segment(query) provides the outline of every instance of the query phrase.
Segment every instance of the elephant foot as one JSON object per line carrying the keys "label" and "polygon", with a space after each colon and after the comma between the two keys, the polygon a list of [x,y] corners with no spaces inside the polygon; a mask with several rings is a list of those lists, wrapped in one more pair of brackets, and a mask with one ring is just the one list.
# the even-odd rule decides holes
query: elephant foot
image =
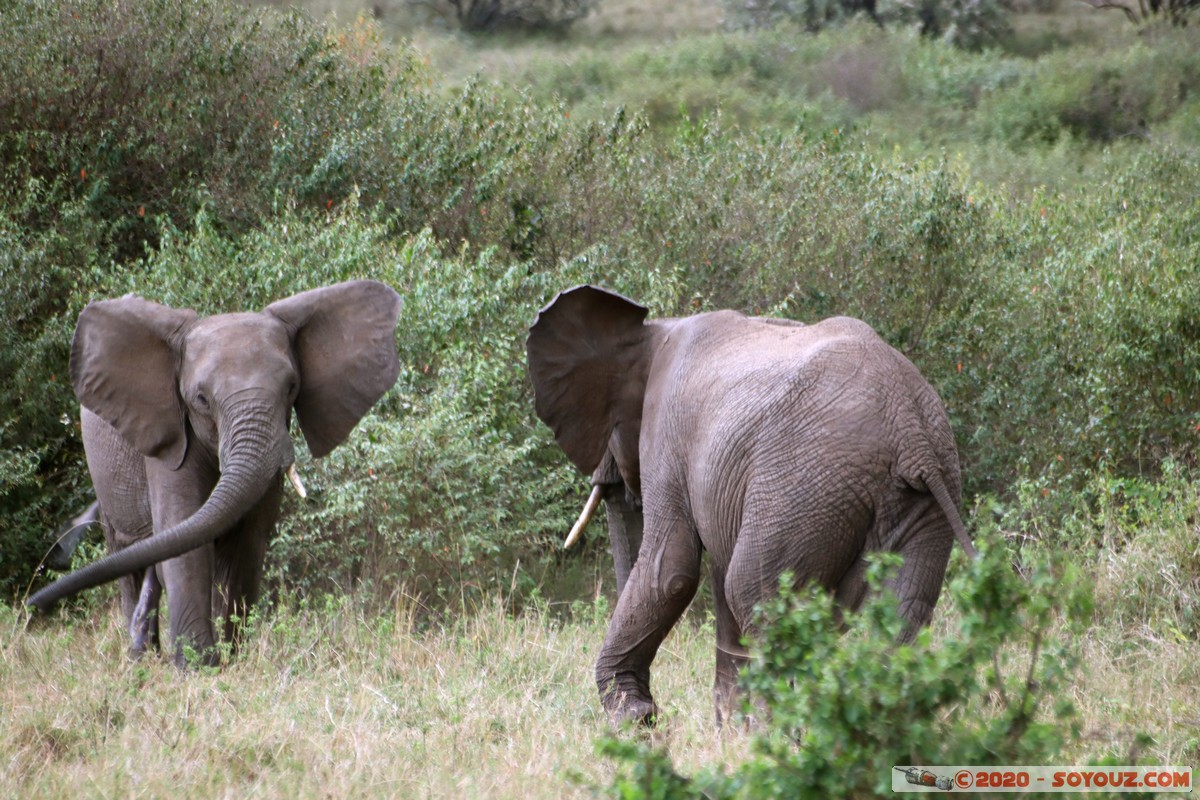
{"label": "elephant foot", "polygon": [[183,672],[187,672],[191,670],[212,667],[219,667],[221,663],[221,654],[219,648],[213,645],[197,648],[192,647],[186,641],[176,646],[173,661],[176,667]]}
{"label": "elephant foot", "polygon": [[613,727],[621,727],[631,724],[644,727],[654,727],[659,712],[650,694],[648,681],[628,672],[620,673],[601,683],[601,702]]}
{"label": "elephant foot", "polygon": [[766,723],[770,718],[770,713],[763,698],[757,695],[748,695],[740,690],[731,696],[721,694],[714,690],[715,721],[717,729],[722,729],[727,726],[732,730],[740,730],[746,733],[763,730]]}
{"label": "elephant foot", "polygon": [[738,684],[739,672],[749,661],[749,652],[739,644],[723,646],[718,642],[716,650],[715,676],[713,693],[716,724],[719,729],[727,722],[731,722],[741,718],[744,723],[749,717],[744,713],[746,696]]}
{"label": "elephant foot", "polygon": [[157,618],[153,618],[147,623],[135,629],[131,629],[132,641],[127,653],[130,660],[138,661],[149,651],[157,652],[161,650],[157,622]]}

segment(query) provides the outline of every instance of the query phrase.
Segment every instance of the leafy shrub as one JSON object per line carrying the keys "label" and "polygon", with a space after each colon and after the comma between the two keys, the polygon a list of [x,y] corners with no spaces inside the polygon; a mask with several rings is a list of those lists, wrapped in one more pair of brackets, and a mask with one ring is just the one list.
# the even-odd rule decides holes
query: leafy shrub
{"label": "leafy shrub", "polygon": [[1100,576],[1097,582],[1097,603],[1105,619],[1117,625],[1149,631],[1173,642],[1192,642],[1200,633],[1200,555],[1195,542],[1195,523],[1198,498],[1194,477],[1174,462],[1168,461],[1158,482],[1100,474],[1094,479],[1103,547],[1096,550]]}
{"label": "leafy shrub", "polygon": [[461,28],[470,32],[487,32],[499,29],[512,28],[563,31],[575,22],[585,17],[598,6],[600,0],[443,0],[451,7]]}
{"label": "leafy shrub", "polygon": [[879,16],[885,23],[917,30],[923,36],[939,39],[960,48],[978,50],[1003,43],[1012,33],[1009,17],[1010,6],[1002,0],[884,0],[880,5]]}
{"label": "leafy shrub", "polygon": [[982,558],[960,569],[947,588],[955,607],[950,630],[936,640],[928,628],[910,645],[896,645],[895,638],[903,628],[894,597],[879,592],[886,570],[895,566],[895,556],[875,560],[869,572],[875,592],[858,612],[843,615],[848,632],[841,634],[832,598],[816,587],[793,594],[786,589],[763,609],[769,622],[742,679],[754,697],[761,698],[765,730],[754,737],[753,758],[726,773],[711,769],[690,777],[679,775],[663,755],[648,747],[607,743],[603,748],[636,771],[633,780],[619,775],[613,792],[622,797],[809,797],[881,796],[891,792],[893,768],[897,765],[1055,763],[1079,739],[1076,711],[1066,694],[1080,662],[1078,631],[1091,620],[1091,597],[1075,568],[1048,562],[1027,565],[1025,577],[1013,570],[1008,551],[999,544],[982,546]]}
{"label": "leafy shrub", "polygon": [[556,290],[557,278],[504,264],[493,251],[444,259],[426,231],[392,252],[377,274],[403,290],[406,304],[398,339],[404,367],[399,383],[377,412],[364,421],[355,437],[317,468],[316,502],[301,505],[282,527],[272,558],[285,582],[302,590],[398,586],[437,603],[515,590],[520,597],[544,581],[546,569],[558,556],[563,523],[577,509],[585,483],[556,454],[548,431],[536,425],[524,368],[524,331],[541,304]]}
{"label": "leafy shrub", "polygon": [[[1102,463],[1118,478],[1152,473],[1163,454],[1194,455],[1196,297],[1197,158],[1192,150],[1127,139],[1086,159],[1103,179],[1078,192],[1051,180],[1043,191],[982,188],[965,159],[880,155],[874,134],[852,128],[893,115],[968,129],[993,153],[998,174],[1019,163],[1040,181],[1039,164],[1076,165],[1074,117],[1050,78],[1060,72],[1099,81],[1103,61],[1055,57],[1030,64],[993,53],[978,56],[859,25],[799,39],[785,30],[709,37],[614,64],[591,62],[567,85],[582,97],[628,83],[691,89],[686,109],[670,91],[646,94],[650,116],[597,105],[587,114],[477,80],[443,93],[411,51],[386,52],[366,20],[338,33],[297,16],[253,13],[217,1],[5,5],[6,38],[0,44],[0,266],[7,290],[0,300],[0,407],[0,515],[11,522],[0,589],[13,594],[27,583],[46,534],[84,505],[87,490],[70,391],[63,379],[73,319],[88,299],[133,291],[205,313],[251,307],[347,275],[372,275],[393,283],[426,313],[400,342],[410,372],[366,427],[377,438],[369,459],[400,468],[394,448],[414,453],[406,466],[439,478],[416,493],[373,497],[349,458],[324,465],[329,559],[348,554],[344,537],[375,536],[380,555],[408,536],[432,572],[490,582],[518,558],[531,570],[546,563],[522,547],[568,516],[578,490],[531,413],[520,353],[525,327],[554,292],[581,280],[600,282],[672,315],[724,306],[809,320],[840,313],[862,317],[917,363],[945,399],[959,437],[968,494],[1046,494],[1044,509],[1074,510],[1069,496]],[[1197,70],[1193,50],[1145,45],[1120,53],[1104,81],[1155,125],[1168,120],[1182,131]],[[318,570],[321,557],[284,537],[278,575],[326,575],[339,587],[375,570],[369,563]],[[427,499],[446,483],[459,532],[479,538],[450,559],[451,528]],[[1003,146],[1036,147],[1054,140],[1053,152],[1017,161]],[[1020,101],[1052,110],[1042,139]],[[525,498],[486,467],[492,463],[532,486]],[[400,563],[378,570],[416,576],[422,569]],[[1157,78],[1143,86],[1131,77],[1142,67]],[[726,114],[720,86],[737,85]],[[409,529],[385,517],[403,507]]]}
{"label": "leafy shrub", "polygon": [[[1108,170],[1080,171],[1092,154],[1081,144],[1099,142],[1193,141],[1199,78],[1194,30],[1164,30],[1136,41],[1056,49],[1032,60],[993,48],[976,52],[859,20],[809,36],[798,36],[791,26],[733,34],[696,36],[613,55],[584,53],[568,62],[540,60],[521,74],[521,84],[542,101],[566,100],[573,116],[601,119],[617,106],[643,111],[656,131],[671,133],[682,111],[693,120],[720,112],[725,121],[754,132],[802,127],[810,133],[859,125],[871,132],[864,146],[875,145],[883,158],[897,145],[907,152],[927,154],[940,145],[961,153],[976,172],[995,161],[994,183],[1017,189],[1042,185],[1077,186]],[[1020,170],[1035,170],[1045,147],[1061,142],[1068,147],[1069,167],[1051,175],[1040,169],[1022,182],[1014,179]]]}
{"label": "leafy shrub", "polygon": [[1084,0],[1097,9],[1120,9],[1129,21],[1135,24],[1141,24],[1157,19],[1162,19],[1177,27],[1186,27],[1191,16],[1200,8],[1200,0],[1149,0],[1145,2],[1133,3],[1105,2],[1101,0]]}
{"label": "leafy shrub", "polygon": [[1162,42],[1152,48],[1139,44],[1114,52],[1077,48],[1059,50],[1040,59],[1016,79],[983,96],[975,127],[984,135],[1017,146],[1051,144],[1065,137],[1083,141],[1110,142],[1132,137],[1143,138],[1150,136],[1155,126],[1177,114],[1200,87],[1200,59],[1192,32],[1163,32]]}
{"label": "leafy shrub", "polygon": [[812,34],[861,14],[880,25],[914,28],[923,36],[942,39],[956,46],[975,50],[1000,42],[1012,33],[1007,19],[1008,8],[997,0],[854,0],[724,0],[727,24],[734,29],[765,28],[787,22]]}
{"label": "leafy shrub", "polygon": [[[1015,500],[1005,503],[989,498],[986,503],[999,525],[1012,539],[1045,540],[1054,535],[1049,547],[1068,546],[1088,563],[1094,564],[1096,616],[1122,631],[1148,631],[1169,641],[1192,641],[1200,630],[1200,553],[1196,546],[1195,528],[1200,488],[1194,469],[1168,457],[1162,463],[1161,474],[1149,479],[1115,473],[1109,466],[1102,463],[1073,497],[1071,507],[1051,513],[1036,486],[1020,486]],[[1056,532],[1048,536],[1042,528]]]}
{"label": "leafy shrub", "polygon": [[[366,68],[345,57],[348,47],[300,14],[267,13],[215,1],[153,0],[149,2],[78,0],[67,3],[36,2],[5,5],[2,21],[11,34],[0,48],[0,77],[7,88],[0,95],[0,157],[23,178],[38,179],[70,197],[84,201],[90,214],[111,221],[121,257],[139,257],[143,241],[154,241],[157,217],[164,215],[180,226],[195,213],[200,185],[222,222],[244,227],[257,221],[279,187],[281,169],[292,175],[321,169],[334,123],[371,126],[386,76],[367,48],[358,50]],[[315,184],[309,176],[309,193],[337,197],[337,183]]]}
{"label": "leafy shrub", "polygon": [[849,18],[861,10],[875,17],[875,4],[873,0],[867,0],[863,3],[856,3],[849,0],[727,0],[724,4],[726,24],[735,29],[746,28],[768,28],[785,21],[796,23],[809,32],[816,32],[830,25]]}
{"label": "leafy shrub", "polygon": [[76,405],[67,375],[70,327],[67,321],[79,307],[71,295],[92,285],[94,273],[106,255],[95,241],[105,233],[104,222],[91,219],[76,201],[56,208],[59,224],[33,230],[25,225],[25,212],[40,205],[49,191],[37,181],[29,182],[22,193],[10,192],[15,202],[9,207],[0,206],[0,333],[0,449],[0,514],[5,521],[0,539],[0,596],[10,597],[25,589],[33,572],[51,546],[47,535],[73,514],[63,510],[85,507],[86,479],[80,474],[74,415],[62,411]]}
{"label": "leafy shrub", "polygon": [[1178,398],[1192,396],[1196,364],[1194,319],[1200,311],[1195,272],[1200,244],[1191,233],[1200,221],[1200,208],[1183,187],[1194,179],[1200,163],[1184,153],[1156,152],[1137,157],[1087,197],[1063,205],[1060,198],[1043,196],[998,221],[1004,229],[1018,233],[1000,240],[989,284],[947,335],[942,366],[954,364],[956,371],[935,381],[953,409],[970,408],[975,420],[959,426],[973,470],[996,476],[1005,473],[1042,479],[1047,494],[1072,493],[1101,461],[1125,475],[1150,470],[1176,446],[1190,450],[1196,411]]}

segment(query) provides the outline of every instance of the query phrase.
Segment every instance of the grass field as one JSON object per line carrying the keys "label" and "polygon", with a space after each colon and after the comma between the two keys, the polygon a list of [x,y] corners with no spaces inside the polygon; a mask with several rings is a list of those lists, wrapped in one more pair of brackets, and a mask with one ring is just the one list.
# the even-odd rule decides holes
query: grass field
{"label": "grass field", "polygon": [[[514,616],[498,601],[463,614],[445,626],[415,631],[412,605],[402,598],[391,611],[369,615],[355,610],[349,600],[314,609],[276,612],[258,626],[243,653],[220,670],[185,675],[158,658],[135,664],[124,657],[125,638],[114,613],[22,634],[22,616],[5,609],[0,650],[0,741],[4,741],[0,797],[189,797],[228,798],[470,797],[533,798],[590,797],[612,780],[616,765],[596,755],[595,740],[609,733],[591,679],[592,662],[605,632],[606,607],[577,606],[571,622],[543,606]],[[1083,643],[1086,668],[1070,697],[1081,709],[1080,764],[1102,753],[1117,757],[1115,763],[1194,765],[1199,747],[1200,652],[1194,642],[1174,640],[1149,629],[1097,624]],[[648,739],[668,749],[676,768],[685,774],[714,765],[734,766],[749,756],[752,734],[737,726],[715,729],[711,712],[712,625],[695,614],[672,632],[655,663],[654,685],[666,718]],[[951,622],[943,611],[934,623],[936,633]]]}
{"label": "grass field", "polygon": [[[0,740],[5,741],[0,797],[429,797],[586,797],[609,780],[614,766],[595,755],[594,740],[607,729],[590,674],[606,623],[601,617],[564,624],[543,608],[513,617],[499,602],[470,611],[445,627],[419,633],[411,629],[411,607],[400,601],[392,613],[366,617],[345,604],[270,616],[243,653],[219,672],[185,675],[157,658],[133,664],[123,656],[124,636],[113,614],[22,635],[17,615],[7,615],[0,658]],[[667,743],[683,768],[744,758],[749,738],[739,728],[716,734],[711,717],[711,627],[691,623],[676,630],[656,663],[655,682],[668,714],[654,739]]]}

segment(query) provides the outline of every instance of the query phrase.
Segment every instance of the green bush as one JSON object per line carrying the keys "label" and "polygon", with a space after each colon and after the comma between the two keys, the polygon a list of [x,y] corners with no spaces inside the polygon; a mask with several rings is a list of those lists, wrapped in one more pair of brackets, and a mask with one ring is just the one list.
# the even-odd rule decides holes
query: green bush
{"label": "green bush", "polygon": [[818,587],[791,593],[784,582],[779,596],[762,609],[768,622],[742,680],[757,701],[764,729],[754,737],[752,758],[728,771],[712,768],[689,777],[678,774],[663,755],[648,747],[606,743],[601,748],[634,770],[633,778],[618,776],[612,793],[623,798],[674,797],[864,797],[890,794],[894,767],[913,765],[1058,763],[1080,737],[1077,714],[1066,694],[1080,663],[1078,632],[1091,620],[1091,596],[1077,569],[1064,563],[1041,562],[1026,565],[1024,577],[1014,570],[1005,546],[985,542],[981,559],[959,566],[947,589],[954,606],[950,631],[935,639],[927,628],[908,646],[894,643],[903,626],[894,597],[880,591],[885,573],[896,566],[896,556],[876,559],[868,572],[875,592],[858,612],[841,615],[848,630],[841,632],[833,599]]}
{"label": "green bush", "polygon": [[1013,34],[1009,17],[1010,5],[1002,0],[885,0],[880,4],[879,17],[885,23],[917,30],[923,36],[939,39],[960,48],[978,50],[1003,44]]}
{"label": "green bush", "polygon": [[[947,359],[932,375],[960,422],[958,429],[972,471],[1004,483],[1003,475],[1044,479],[1047,492],[1073,492],[1102,461],[1127,475],[1150,470],[1176,447],[1191,451],[1191,432],[1198,421],[1193,406],[1180,399],[1194,396],[1197,365],[1195,320],[1200,309],[1196,277],[1200,243],[1192,233],[1200,222],[1200,206],[1186,187],[1200,175],[1200,162],[1185,152],[1156,151],[1136,157],[1088,195],[1071,199],[1043,195],[1020,207],[995,210],[995,222],[1006,235],[996,242],[996,259],[981,292],[952,329],[939,332]],[[954,363],[954,374],[942,371]]]}
{"label": "green bush", "polygon": [[1097,582],[1096,599],[1104,619],[1113,624],[1136,629],[1149,630],[1171,642],[1193,642],[1200,634],[1200,549],[1196,548],[1195,521],[1198,502],[1197,484],[1191,471],[1167,460],[1162,477],[1153,482],[1143,479],[1118,477],[1100,472],[1089,487],[1097,499],[1093,530],[1100,534],[1096,554],[1100,577]]}
{"label": "green bush", "polygon": [[441,0],[450,7],[461,28],[465,31],[477,33],[508,29],[563,32],[575,22],[587,16],[598,4],[598,0]]}
{"label": "green bush", "polygon": [[[121,258],[141,256],[145,240],[153,243],[160,215],[180,226],[196,212],[199,186],[222,222],[244,228],[262,218],[283,178],[302,175],[312,199],[340,198],[337,176],[327,163],[334,128],[373,124],[371,110],[378,107],[386,73],[368,46],[357,48],[297,14],[266,13],[219,1],[152,0],[148,2],[77,0],[6,4],[1,18],[8,33],[0,54],[0,160],[9,167],[9,178],[40,179],[66,197],[85,203],[88,215],[108,221]],[[25,222],[36,229],[47,221],[32,213]]]}
{"label": "green bush", "polygon": [[1114,630],[1150,630],[1167,641],[1192,641],[1200,631],[1200,552],[1196,545],[1195,529],[1200,487],[1193,469],[1168,456],[1161,464],[1161,473],[1151,478],[1118,473],[1105,463],[1099,466],[1082,487],[1054,507],[1042,497],[1043,483],[1031,482],[1018,485],[1010,502],[987,497],[980,505],[1012,539],[1046,543],[1051,548],[1069,547],[1082,560],[1094,565],[1096,617],[1112,625]]}
{"label": "green bush", "polygon": [[981,96],[979,113],[972,125],[981,135],[1019,147],[1052,144],[1062,138],[1088,142],[1106,143],[1129,138],[1151,138],[1157,127],[1179,113],[1200,88],[1200,55],[1192,31],[1162,32],[1162,40],[1152,47],[1138,42],[1125,49],[1068,48],[1045,55],[1016,78]]}
{"label": "green bush", "polygon": [[735,122],[747,131],[788,130],[799,125],[811,133],[856,125],[870,132],[869,144],[884,158],[895,147],[924,156],[943,146],[964,156],[976,169],[998,160],[994,183],[1012,183],[1019,171],[1033,168],[1046,147],[1064,141],[1070,145],[1070,167],[1055,175],[1037,174],[1020,186],[1081,185],[1094,173],[1079,174],[1089,154],[1086,143],[1169,141],[1195,143],[1195,100],[1198,80],[1196,34],[1193,30],[1155,31],[1155,35],[1060,48],[1030,60],[994,47],[976,53],[905,30],[885,29],[863,20],[800,37],[792,27],[692,37],[617,54],[586,52],[568,61],[539,59],[519,76],[537,100],[566,100],[573,115],[602,118],[618,105],[644,112],[657,132],[671,132],[682,110],[693,120],[720,111],[726,123]]}
{"label": "green bush", "polygon": [[958,47],[977,49],[997,44],[1011,35],[1007,6],[996,0],[834,0],[724,0],[726,24],[733,29],[767,28],[786,22],[812,34],[860,15],[869,18],[880,26],[891,26],[916,29],[924,36],[941,39]]}
{"label": "green bush", "polygon": [[828,26],[845,20],[860,12],[869,13],[874,16],[875,2],[856,3],[845,0],[726,0],[724,4],[726,25],[734,29],[771,27],[783,22],[795,23],[811,33],[819,31]]}
{"label": "green bush", "polygon": [[[708,37],[547,78],[586,99],[644,75],[631,99],[649,103],[648,115],[596,104],[584,115],[534,89],[528,96],[478,80],[445,92],[412,51],[387,52],[367,20],[339,32],[297,16],[219,2],[73,0],[3,6],[7,36],[0,44],[0,368],[8,379],[0,387],[0,513],[14,531],[1,544],[0,590],[10,597],[24,588],[51,531],[83,505],[88,490],[65,372],[72,323],[87,300],[132,291],[206,313],[262,306],[280,296],[352,274],[391,281],[424,314],[399,340],[408,372],[366,427],[377,439],[369,459],[434,476],[418,491],[371,497],[349,454],[318,469],[333,506],[297,511],[328,527],[328,544],[311,552],[282,538],[278,575],[324,575],[338,587],[375,572],[425,574],[416,565],[319,567],[321,559],[346,554],[345,537],[376,536],[380,555],[407,537],[431,572],[493,582],[518,559],[534,572],[547,562],[523,548],[568,518],[578,490],[530,409],[521,351],[525,327],[554,292],[584,279],[604,283],[670,316],[723,306],[812,320],[839,313],[862,317],[913,360],[945,399],[958,435],[968,494],[1044,496],[1041,513],[1074,512],[1076,492],[1100,464],[1120,478],[1152,474],[1163,455],[1194,456],[1197,292],[1198,162],[1194,149],[1138,139],[1081,151],[1089,113],[1113,120],[1103,92],[1060,97],[1057,74],[1108,87],[1151,126],[1183,131],[1198,70],[1182,30],[1104,59],[1057,55],[1030,63],[992,52],[979,55],[858,24],[800,39],[782,30]],[[908,158],[880,142],[877,131],[912,120],[921,136],[975,139],[969,155]],[[994,188],[976,182],[981,151],[997,175],[1026,169],[1017,185]],[[1058,174],[1082,162],[1099,178],[1079,189]],[[1022,97],[1058,132],[1041,137]],[[451,512],[442,522],[429,498],[438,486]],[[472,541],[450,560],[452,530]],[[1042,164],[1057,170],[1038,191],[1020,181],[1041,180]]]}
{"label": "green bush", "polygon": [[398,340],[404,368],[396,387],[347,444],[316,468],[314,501],[299,506],[283,525],[271,558],[280,580],[302,590],[352,589],[360,585],[385,593],[399,586],[436,604],[510,591],[521,597],[546,580],[545,572],[559,556],[564,521],[577,511],[586,483],[557,454],[548,431],[536,423],[524,368],[524,331],[559,279],[503,262],[493,250],[444,258],[427,231],[389,253],[374,273],[401,289],[406,300]]}
{"label": "green bush", "polygon": [[31,230],[24,222],[25,210],[40,206],[48,192],[38,181],[29,181],[22,196],[12,191],[13,206],[0,206],[0,354],[0,462],[0,515],[4,520],[0,544],[0,596],[10,598],[23,591],[51,544],[48,534],[86,505],[87,481],[80,467],[74,398],[67,372],[71,319],[79,307],[74,293],[87,291],[106,253],[97,243],[107,226],[89,216],[76,201],[54,209],[59,224]]}

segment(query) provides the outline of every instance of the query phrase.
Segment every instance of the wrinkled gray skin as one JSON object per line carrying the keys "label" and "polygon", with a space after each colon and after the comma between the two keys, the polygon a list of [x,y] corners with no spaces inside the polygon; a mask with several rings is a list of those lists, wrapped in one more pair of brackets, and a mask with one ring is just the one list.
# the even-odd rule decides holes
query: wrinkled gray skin
{"label": "wrinkled gray skin", "polygon": [[748,660],[742,637],[754,634],[753,608],[776,591],[780,574],[791,570],[799,583],[816,581],[848,608],[857,608],[866,593],[864,554],[879,550],[900,552],[905,560],[893,583],[910,639],[932,616],[955,535],[974,553],[959,516],[960,474],[954,439],[940,399],[912,364],[861,321],[837,317],[809,326],[721,311],[684,318],[646,321],[647,309],[619,295],[585,285],[562,293],[541,311],[530,331],[527,348],[538,413],[572,462],[603,488],[620,598],[594,671],[602,702],[612,721],[652,722],[656,709],[650,689],[650,666],[662,641],[694,596],[699,582],[702,550],[710,553],[717,635],[715,691],[718,722],[736,706],[736,672]]}
{"label": "wrinkled gray skin", "polygon": [[234,618],[257,600],[266,549],[281,507],[281,475],[295,460],[288,429],[293,408],[312,455],[319,458],[343,441],[365,412],[393,385],[399,371],[393,335],[402,302],[393,289],[375,281],[353,281],[304,292],[272,304],[260,313],[233,313],[199,319],[194,311],[170,308],[132,295],[90,304],[79,316],[71,356],[71,380],[81,404],[82,436],[110,554],[34,594],[27,603],[44,611],[65,596],[119,578],[123,612],[130,626],[135,656],[159,644],[157,613],[162,590],[168,594],[174,659],[181,667],[189,645],[209,664],[217,658],[215,620],[224,618],[224,638],[234,641]]}

